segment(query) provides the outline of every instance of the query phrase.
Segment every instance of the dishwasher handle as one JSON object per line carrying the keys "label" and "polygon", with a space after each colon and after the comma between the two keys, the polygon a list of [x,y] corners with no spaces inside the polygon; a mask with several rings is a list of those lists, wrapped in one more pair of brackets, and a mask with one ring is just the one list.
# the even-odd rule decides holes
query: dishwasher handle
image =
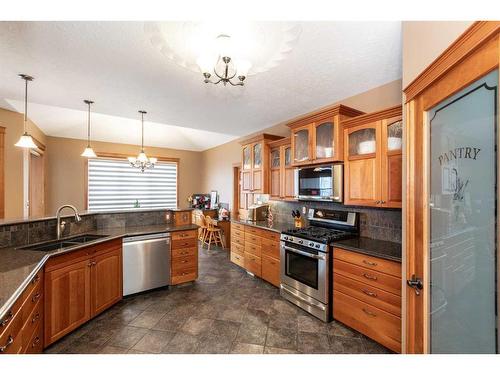
{"label": "dishwasher handle", "polygon": [[123,238],[123,244],[127,243],[127,244],[139,242],[143,242],[147,241],[148,242],[162,240],[166,240],[167,243],[170,243],[170,233],[161,233],[157,234],[143,235],[127,237]]}

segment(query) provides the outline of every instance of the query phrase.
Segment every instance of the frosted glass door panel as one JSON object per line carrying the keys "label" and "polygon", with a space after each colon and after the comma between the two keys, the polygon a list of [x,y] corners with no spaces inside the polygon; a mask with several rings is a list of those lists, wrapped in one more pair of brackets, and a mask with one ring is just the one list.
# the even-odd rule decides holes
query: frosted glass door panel
{"label": "frosted glass door panel", "polygon": [[496,353],[496,269],[496,169],[496,118],[498,73],[495,71],[433,108],[427,113],[430,130],[430,290],[430,347],[432,353]]}

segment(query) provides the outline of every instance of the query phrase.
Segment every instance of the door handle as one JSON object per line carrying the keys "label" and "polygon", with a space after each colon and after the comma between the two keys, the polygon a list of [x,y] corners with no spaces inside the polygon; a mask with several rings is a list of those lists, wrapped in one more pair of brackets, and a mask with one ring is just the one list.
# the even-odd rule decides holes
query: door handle
{"label": "door handle", "polygon": [[423,283],[421,279],[416,277],[416,275],[412,275],[411,279],[407,280],[407,285],[410,287],[414,289],[416,295],[419,296],[420,294],[420,290],[424,289],[423,288]]}

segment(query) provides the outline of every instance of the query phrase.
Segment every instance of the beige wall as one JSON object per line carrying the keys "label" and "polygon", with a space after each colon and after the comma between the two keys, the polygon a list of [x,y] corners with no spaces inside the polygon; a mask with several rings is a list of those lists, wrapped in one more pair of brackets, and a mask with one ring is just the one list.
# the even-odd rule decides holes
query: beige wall
{"label": "beige wall", "polygon": [[[5,127],[5,177],[5,218],[19,218],[23,216],[23,155],[25,150],[18,147],[14,146],[23,132],[23,114],[0,108],[0,126]],[[29,133],[42,144],[46,144],[46,138],[43,132],[33,123],[29,120],[28,127]]]}
{"label": "beige wall", "polygon": [[[233,176],[232,171],[233,164],[241,161],[241,147],[238,140],[236,140],[216,147],[203,152],[203,180],[202,191],[207,192],[214,190],[218,191],[221,202],[229,203],[232,209]],[[387,84],[331,104],[343,104],[366,112],[370,112],[397,105],[402,103],[402,91],[401,80],[397,80]],[[285,136],[290,136],[289,128],[282,124],[273,126],[258,132],[262,132]],[[286,119],[287,122],[292,119]]]}
{"label": "beige wall", "polygon": [[[86,141],[73,139],[53,137],[47,137],[47,144],[48,168],[47,175],[48,181],[47,214],[52,215],[60,205],[67,203],[73,204],[80,210],[85,210],[85,177],[86,159],[80,156],[86,145]],[[150,147],[146,147],[146,153],[151,156],[157,156],[179,158],[178,181],[178,198],[180,207],[187,207],[187,196],[201,191],[200,169],[202,164],[200,152],[189,151]],[[134,145],[119,144],[103,142],[91,142],[95,153],[106,152],[135,156],[139,151],[139,147]]]}
{"label": "beige wall", "polygon": [[403,38],[403,75],[402,73],[403,88],[407,86],[413,80],[429,65],[455,40],[474,22],[472,21],[405,21],[402,26]]}

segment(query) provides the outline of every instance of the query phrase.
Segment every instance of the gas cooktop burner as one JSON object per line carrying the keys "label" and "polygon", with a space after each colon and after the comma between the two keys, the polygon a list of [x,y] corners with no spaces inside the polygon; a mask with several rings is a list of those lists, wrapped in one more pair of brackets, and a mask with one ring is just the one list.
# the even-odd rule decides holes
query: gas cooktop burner
{"label": "gas cooktop burner", "polygon": [[295,229],[291,229],[283,232],[284,235],[286,235],[303,238],[309,240],[329,244],[334,241],[350,238],[356,235],[351,232],[340,230],[334,229],[315,226],[304,227],[306,228]]}

